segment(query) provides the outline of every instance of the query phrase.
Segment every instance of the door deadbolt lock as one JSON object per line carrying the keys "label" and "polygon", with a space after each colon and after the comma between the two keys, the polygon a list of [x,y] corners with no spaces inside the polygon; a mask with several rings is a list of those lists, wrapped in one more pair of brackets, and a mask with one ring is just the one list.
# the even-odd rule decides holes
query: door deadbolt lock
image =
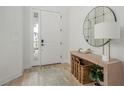
{"label": "door deadbolt lock", "polygon": [[42,38],[41,43],[44,43],[44,40]]}

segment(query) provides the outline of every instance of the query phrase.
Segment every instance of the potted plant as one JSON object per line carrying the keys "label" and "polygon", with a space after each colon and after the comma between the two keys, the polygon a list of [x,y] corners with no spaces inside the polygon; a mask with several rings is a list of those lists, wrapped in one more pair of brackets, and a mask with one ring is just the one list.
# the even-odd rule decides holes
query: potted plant
{"label": "potted plant", "polygon": [[100,81],[103,81],[103,68],[98,65],[94,65],[96,64],[90,66],[90,74],[89,75],[91,80],[95,81],[95,85],[98,86],[102,85],[100,83]]}

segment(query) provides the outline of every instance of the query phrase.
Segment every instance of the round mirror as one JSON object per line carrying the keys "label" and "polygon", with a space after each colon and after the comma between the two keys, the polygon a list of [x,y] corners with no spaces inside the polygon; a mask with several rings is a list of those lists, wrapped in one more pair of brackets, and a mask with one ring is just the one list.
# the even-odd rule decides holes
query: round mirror
{"label": "round mirror", "polygon": [[102,6],[98,6],[100,7],[96,7],[89,12],[84,21],[83,28],[84,37],[86,41],[87,43],[88,41],[88,44],[92,45],[90,46],[98,47],[102,46],[108,43],[109,41],[109,39],[95,39],[94,36],[94,28],[95,24],[97,24],[103,22],[110,22],[117,21],[116,18],[116,17],[113,11],[108,7]]}

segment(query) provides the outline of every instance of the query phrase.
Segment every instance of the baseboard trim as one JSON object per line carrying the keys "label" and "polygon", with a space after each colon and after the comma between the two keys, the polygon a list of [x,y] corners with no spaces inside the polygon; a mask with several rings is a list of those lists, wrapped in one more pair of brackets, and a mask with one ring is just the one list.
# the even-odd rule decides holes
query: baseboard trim
{"label": "baseboard trim", "polygon": [[60,63],[71,63],[67,60],[64,60]]}
{"label": "baseboard trim", "polygon": [[19,77],[22,76],[23,72],[19,72],[19,73],[9,76],[11,77],[4,78],[4,79],[0,81],[0,86],[4,86],[5,83],[6,85],[6,83]]}

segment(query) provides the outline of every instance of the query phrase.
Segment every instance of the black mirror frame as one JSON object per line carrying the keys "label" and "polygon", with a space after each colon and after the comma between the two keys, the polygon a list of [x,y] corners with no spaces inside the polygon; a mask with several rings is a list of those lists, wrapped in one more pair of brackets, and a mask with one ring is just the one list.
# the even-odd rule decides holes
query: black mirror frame
{"label": "black mirror frame", "polygon": [[112,40],[110,39],[109,39],[104,43],[100,45],[96,46],[91,44],[88,42],[84,33],[84,24],[88,15],[95,9],[101,7],[105,7],[109,9],[112,13],[114,17],[114,21],[117,22],[117,20],[116,16],[114,12],[110,7],[104,6],[98,6],[94,8],[87,14],[83,23],[83,33],[85,41],[90,45],[94,47],[101,47],[105,45]]}

